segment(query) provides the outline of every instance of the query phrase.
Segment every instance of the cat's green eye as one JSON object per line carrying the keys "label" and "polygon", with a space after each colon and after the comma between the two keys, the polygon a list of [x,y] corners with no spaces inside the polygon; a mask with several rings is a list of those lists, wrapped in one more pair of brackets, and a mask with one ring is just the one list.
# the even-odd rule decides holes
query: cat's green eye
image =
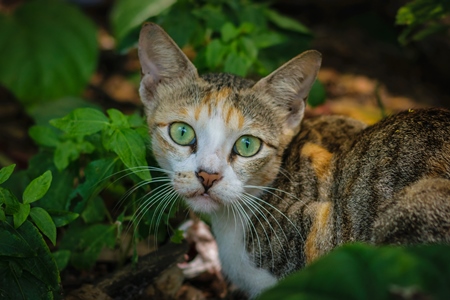
{"label": "cat's green eye", "polygon": [[174,142],[180,145],[185,146],[192,145],[195,143],[195,139],[196,139],[195,133],[192,127],[185,123],[179,122],[175,122],[170,125],[169,132],[170,136]]}
{"label": "cat's green eye", "polygon": [[260,139],[253,136],[245,135],[239,138],[235,143],[233,149],[234,152],[239,155],[245,157],[250,157],[256,154],[257,154],[261,147],[261,141]]}

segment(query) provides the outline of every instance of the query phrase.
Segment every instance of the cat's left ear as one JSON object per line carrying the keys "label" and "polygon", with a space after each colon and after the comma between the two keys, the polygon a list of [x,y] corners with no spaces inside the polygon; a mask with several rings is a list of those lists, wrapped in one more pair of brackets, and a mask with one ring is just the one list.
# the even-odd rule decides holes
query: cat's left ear
{"label": "cat's left ear", "polygon": [[311,50],[302,53],[289,61],[266,77],[257,82],[253,88],[255,91],[267,94],[271,97],[271,101],[285,113],[285,122],[283,130],[284,134],[288,135],[292,135],[296,134],[300,123],[303,118],[307,98],[311,88],[317,76],[321,63],[321,54],[317,51]]}
{"label": "cat's left ear", "polygon": [[145,23],[142,27],[140,34],[138,46],[138,53],[142,71],[141,90],[141,97],[144,104],[151,104],[155,92],[159,85],[164,84],[172,84],[183,78],[193,80],[198,76],[196,68],[177,45],[163,29],[156,24],[152,23]]}

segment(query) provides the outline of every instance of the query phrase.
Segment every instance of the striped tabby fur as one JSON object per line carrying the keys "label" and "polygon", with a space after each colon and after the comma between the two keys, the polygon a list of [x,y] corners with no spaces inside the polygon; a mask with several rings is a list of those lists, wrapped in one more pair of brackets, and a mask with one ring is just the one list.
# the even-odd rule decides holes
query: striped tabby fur
{"label": "striped tabby fur", "polygon": [[[253,297],[286,275],[302,267],[341,244],[356,241],[378,244],[402,244],[450,242],[450,112],[442,109],[411,110],[389,117],[375,125],[368,127],[359,121],[339,116],[327,116],[303,120],[305,101],[320,66],[321,56],[317,51],[308,51],[296,57],[257,83],[228,74],[214,74],[199,76],[195,68],[165,32],[155,24],[147,23],[142,29],[139,44],[139,53],[143,74],[140,92],[147,113],[154,154],[162,169],[166,171],[171,182],[170,189],[183,197],[190,208],[198,212],[209,214],[219,247],[223,270],[229,279]],[[235,143],[243,136],[254,136],[263,142],[260,150],[252,157],[243,157],[234,153]],[[195,139],[190,145],[182,146],[171,138],[170,127],[177,122],[190,125],[195,132]]]}

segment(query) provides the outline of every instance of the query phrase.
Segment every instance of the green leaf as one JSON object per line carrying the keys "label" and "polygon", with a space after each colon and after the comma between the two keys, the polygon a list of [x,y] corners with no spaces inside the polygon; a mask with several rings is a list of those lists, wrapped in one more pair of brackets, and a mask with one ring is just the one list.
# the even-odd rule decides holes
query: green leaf
{"label": "green leaf", "polygon": [[222,42],[218,39],[213,39],[206,47],[205,58],[206,56],[206,62],[208,66],[210,69],[214,69],[218,67],[222,62],[223,64],[223,59],[225,55],[229,50],[229,47],[226,46],[222,44]]}
{"label": "green leaf", "polygon": [[394,299],[397,293],[414,293],[419,299],[446,299],[450,292],[448,281],[450,274],[450,258],[448,254],[450,247],[441,245],[406,247],[383,247],[379,248],[363,244],[350,244],[337,249],[313,263],[304,269],[284,279],[278,284],[261,295],[258,299],[262,300],[271,299]]}
{"label": "green leaf", "polygon": [[111,120],[111,125],[116,127],[117,128],[130,128],[130,124],[128,123],[128,119],[123,113],[116,109],[108,109],[107,112]]}
{"label": "green leaf", "polygon": [[142,179],[150,181],[151,177],[148,169],[144,169],[142,168],[148,166],[146,159],[146,146],[144,141],[140,135],[134,130],[125,128],[123,129],[113,131],[112,136],[106,137],[104,143],[106,148],[115,152],[127,168],[129,169]]}
{"label": "green leaf", "polygon": [[311,31],[305,26],[299,22],[293,19],[286,16],[280,14],[274,10],[270,9],[266,9],[264,12],[267,18],[272,22],[279,27],[283,29],[292,31],[304,34],[310,35]]}
{"label": "green leaf", "polygon": [[[5,223],[7,222],[2,222],[0,225],[0,241],[0,256],[25,257],[31,257],[36,255],[32,248],[24,238],[14,233],[10,224]],[[8,230],[4,229],[8,227]]]}
{"label": "green leaf", "polygon": [[0,221],[6,221],[6,215],[4,210],[1,206],[0,208]]}
{"label": "green leaf", "polygon": [[17,228],[21,226],[25,221],[30,213],[30,204],[23,204],[21,203],[19,207],[19,211],[13,215],[14,225],[15,228]]}
{"label": "green leaf", "polygon": [[111,176],[118,160],[119,159],[108,158],[93,161],[88,164],[85,169],[85,181],[77,186],[76,192],[80,194],[84,200],[88,200],[92,197],[95,197],[97,193],[105,187],[110,181],[108,180]]}
{"label": "green leaf", "polygon": [[55,210],[47,209],[47,211],[50,215],[56,227],[61,227],[66,225],[70,223],[79,217],[79,214],[73,212],[67,211]]}
{"label": "green leaf", "polygon": [[232,23],[228,22],[224,24],[221,29],[221,37],[223,42],[228,43],[234,39],[239,35],[239,31],[238,30]]}
{"label": "green leaf", "polygon": [[144,21],[153,16],[155,16],[175,3],[175,0],[152,0],[148,1],[136,0],[119,0],[116,1],[111,13],[111,23],[114,34],[120,44],[134,28],[141,25]]}
{"label": "green leaf", "polygon": [[61,271],[65,269],[69,262],[71,254],[71,251],[67,250],[60,250],[52,253],[52,255],[57,265],[59,271]]}
{"label": "green leaf", "polygon": [[0,186],[0,204],[3,203],[5,204],[5,213],[9,215],[11,215],[17,213],[20,209],[20,203],[14,195],[7,189],[1,188]]}
{"label": "green leaf", "polygon": [[43,209],[39,207],[33,207],[30,212],[30,216],[33,221],[43,234],[47,236],[54,246],[56,243],[56,227],[50,215]]}
{"label": "green leaf", "polygon": [[51,171],[46,171],[46,172],[37,178],[34,179],[26,188],[23,194],[23,204],[32,203],[40,199],[45,195],[49,188],[51,184],[52,180],[52,175]]}
{"label": "green leaf", "polygon": [[316,80],[312,86],[308,98],[308,104],[313,107],[320,105],[324,103],[326,99],[326,91],[324,87],[320,81]]}
{"label": "green leaf", "polygon": [[32,126],[29,130],[29,134],[32,139],[39,145],[49,147],[56,147],[59,141],[58,136],[54,129],[51,128],[47,126],[43,126],[35,125],[36,126]]}
{"label": "green leaf", "polygon": [[1,168],[0,171],[0,184],[4,183],[10,177],[13,172],[16,165],[14,164],[13,164],[6,167]]}
{"label": "green leaf", "polygon": [[224,70],[224,72],[231,73],[244,77],[247,73],[251,65],[251,61],[244,56],[238,54],[234,52],[230,52],[227,57],[225,61]]}
{"label": "green leaf", "polygon": [[90,108],[80,108],[76,109],[66,116],[62,118],[58,119],[54,119],[50,121],[50,124],[72,136],[84,136],[93,134],[100,131],[104,129],[109,125],[108,118],[100,111],[96,109]]}
{"label": "green leaf", "polygon": [[247,37],[243,37],[239,39],[240,46],[241,46],[247,57],[249,57],[251,61],[257,60],[256,59],[258,55],[258,49],[252,39],[251,39]]}
{"label": "green leaf", "polygon": [[94,265],[103,247],[114,248],[116,241],[116,225],[95,224],[90,226],[74,224],[74,226],[70,226],[61,240],[60,249],[64,249],[71,250],[71,264],[78,269],[89,269]]}
{"label": "green leaf", "polygon": [[184,238],[183,232],[184,233],[182,230],[176,230],[172,236],[171,238],[171,242],[174,243],[178,244],[182,243],[182,242]]}
{"label": "green leaf", "polygon": [[0,48],[2,52],[0,59],[0,83],[12,91],[18,99],[29,102],[43,100],[53,100],[65,95],[75,95],[80,93],[88,82],[96,66],[98,53],[97,40],[97,31],[91,20],[75,7],[64,1],[40,0],[22,2],[11,14],[0,13]]}
{"label": "green leaf", "polygon": [[58,270],[55,262],[45,242],[36,227],[29,221],[25,221],[23,225],[16,229],[7,222],[0,222],[0,293],[3,299],[58,299],[60,296],[60,279]]}

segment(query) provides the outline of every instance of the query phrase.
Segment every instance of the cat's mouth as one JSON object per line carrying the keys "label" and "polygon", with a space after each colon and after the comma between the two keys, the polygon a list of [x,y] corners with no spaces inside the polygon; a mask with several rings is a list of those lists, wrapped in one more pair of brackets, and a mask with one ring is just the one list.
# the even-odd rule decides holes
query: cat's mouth
{"label": "cat's mouth", "polygon": [[220,208],[221,204],[222,204],[220,200],[213,196],[208,193],[203,193],[195,195],[186,198],[186,200],[188,204],[194,211],[204,213],[210,213],[215,211]]}

